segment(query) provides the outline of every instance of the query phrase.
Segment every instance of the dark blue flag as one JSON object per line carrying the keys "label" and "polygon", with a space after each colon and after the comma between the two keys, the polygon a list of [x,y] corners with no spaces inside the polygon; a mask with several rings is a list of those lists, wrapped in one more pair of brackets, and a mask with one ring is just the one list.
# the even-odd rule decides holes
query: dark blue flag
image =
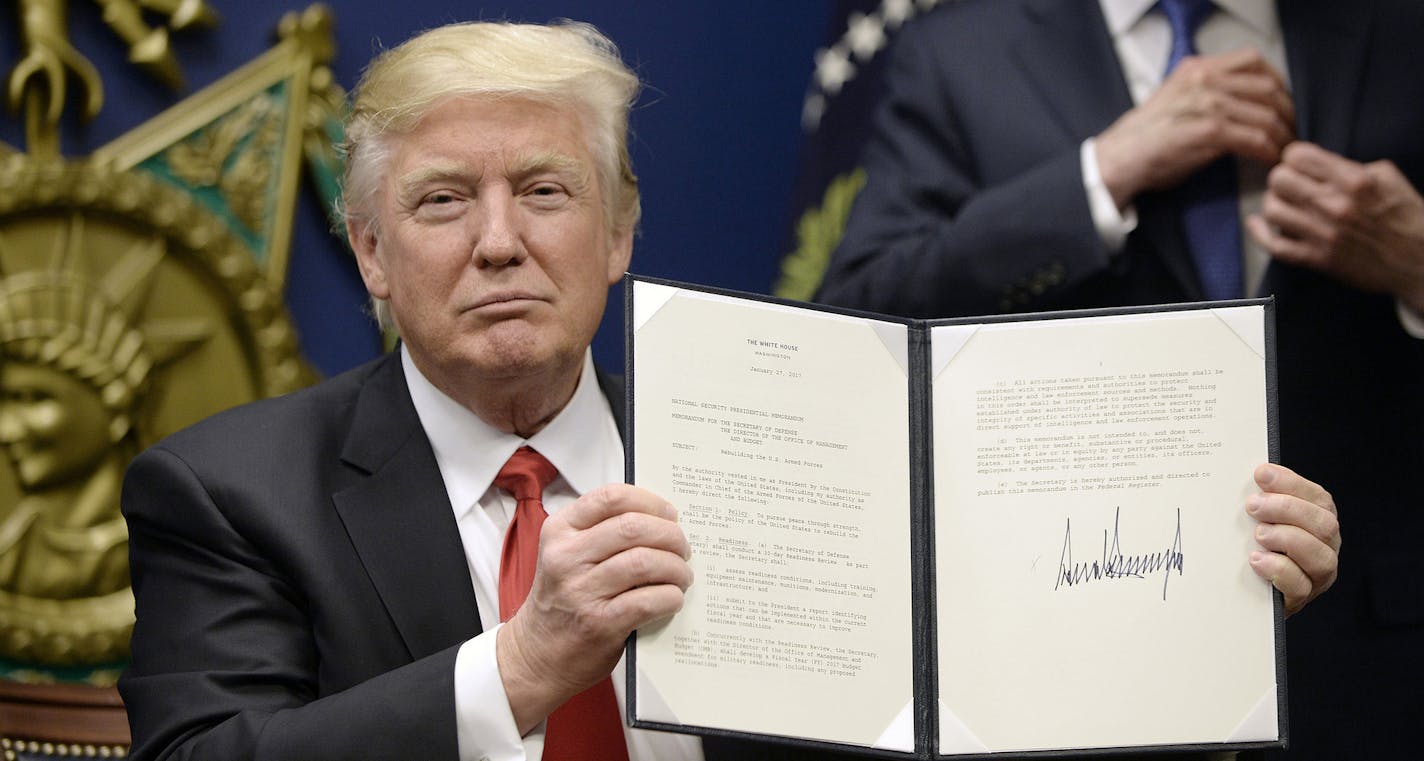
{"label": "dark blue flag", "polygon": [[858,163],[881,95],[887,46],[906,22],[947,0],[838,0],[836,17],[828,43],[816,51],[802,111],[803,145],[799,175],[794,191],[791,238],[774,291],[780,297],[802,300],[810,299],[820,283],[831,253],[841,237],[850,207],[866,178]]}

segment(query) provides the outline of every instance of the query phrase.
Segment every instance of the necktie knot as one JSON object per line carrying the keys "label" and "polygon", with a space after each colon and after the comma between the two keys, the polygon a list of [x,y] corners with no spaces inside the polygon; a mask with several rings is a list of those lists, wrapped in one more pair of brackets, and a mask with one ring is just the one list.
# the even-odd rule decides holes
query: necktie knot
{"label": "necktie knot", "polygon": [[542,500],[543,491],[557,474],[557,469],[542,455],[527,445],[518,449],[500,470],[493,483],[496,487],[506,490],[520,502],[531,500]]}
{"label": "necktie knot", "polygon": [[1157,6],[1167,18],[1172,30],[1172,46],[1166,70],[1170,72],[1184,57],[1197,54],[1194,38],[1196,32],[1204,20],[1209,17],[1215,8],[1214,0],[1158,0]]}

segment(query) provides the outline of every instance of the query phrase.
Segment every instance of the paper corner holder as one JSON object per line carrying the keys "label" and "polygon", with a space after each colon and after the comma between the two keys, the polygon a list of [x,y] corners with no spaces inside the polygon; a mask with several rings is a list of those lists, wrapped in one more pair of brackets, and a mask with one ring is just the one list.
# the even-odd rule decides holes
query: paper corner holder
{"label": "paper corner holder", "polygon": [[672,299],[681,291],[677,287],[634,279],[632,283],[633,297],[633,329],[635,333],[643,328],[646,323]]}
{"label": "paper corner holder", "polygon": [[872,746],[876,748],[906,752],[914,752],[915,746],[914,705],[912,699],[892,720]]}
{"label": "paper corner holder", "polygon": [[1266,357],[1264,322],[1265,308],[1259,305],[1218,307],[1210,309],[1211,313],[1229,329],[1252,351],[1259,357]]}
{"label": "paper corner holder", "polygon": [[682,723],[642,668],[635,665],[636,693],[633,718],[639,721],[646,721],[677,725]]}
{"label": "paper corner holder", "polygon": [[863,323],[876,334],[887,353],[895,360],[905,377],[909,377],[909,354],[908,343],[906,339],[907,329],[905,325],[868,319]]}
{"label": "paper corner holder", "polygon": [[1280,728],[1278,710],[1278,697],[1277,688],[1274,684],[1268,688],[1226,739],[1226,743],[1238,743],[1268,741],[1280,740]]}
{"label": "paper corner holder", "polygon": [[937,326],[931,329],[931,348],[932,378],[936,378],[983,326],[978,324],[961,324]]}
{"label": "paper corner holder", "polygon": [[947,755],[989,753],[990,749],[954,714],[944,702],[939,701],[939,743],[938,754]]}

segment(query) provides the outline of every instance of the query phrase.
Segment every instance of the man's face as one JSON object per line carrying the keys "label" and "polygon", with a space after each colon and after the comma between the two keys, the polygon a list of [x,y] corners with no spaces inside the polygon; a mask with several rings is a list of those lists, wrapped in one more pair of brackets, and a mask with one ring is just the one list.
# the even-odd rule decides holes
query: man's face
{"label": "man's face", "polygon": [[411,133],[397,137],[376,203],[380,233],[353,233],[353,243],[367,288],[375,296],[388,299],[394,320],[417,365],[440,389],[460,401],[482,382],[537,383],[574,378],[603,313],[609,287],[627,267],[631,249],[631,230],[610,230],[605,221],[601,190],[582,120],[574,110],[514,98],[462,97],[449,99],[430,112]]}

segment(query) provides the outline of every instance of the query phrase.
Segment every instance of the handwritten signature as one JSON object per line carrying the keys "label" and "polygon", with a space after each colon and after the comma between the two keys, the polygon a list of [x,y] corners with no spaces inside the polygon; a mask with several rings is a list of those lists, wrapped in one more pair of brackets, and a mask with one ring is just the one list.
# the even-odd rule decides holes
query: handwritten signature
{"label": "handwritten signature", "polygon": [[1090,562],[1074,563],[1072,553],[1071,518],[1066,520],[1064,541],[1054,590],[1106,579],[1143,578],[1158,572],[1163,572],[1163,601],[1167,596],[1168,582],[1174,569],[1180,577],[1184,568],[1180,508],[1178,508],[1175,534],[1170,548],[1160,552],[1126,556],[1122,550],[1119,530],[1120,508],[1115,509],[1114,523],[1110,539],[1107,530],[1103,531],[1103,548],[1101,558]]}

